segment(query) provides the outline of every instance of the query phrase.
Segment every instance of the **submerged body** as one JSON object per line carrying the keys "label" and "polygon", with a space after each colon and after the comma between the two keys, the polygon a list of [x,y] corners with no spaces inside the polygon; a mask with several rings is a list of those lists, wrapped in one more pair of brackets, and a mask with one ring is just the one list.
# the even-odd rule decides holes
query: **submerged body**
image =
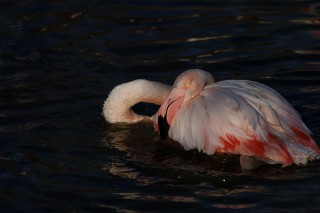
{"label": "submerged body", "polygon": [[[285,166],[294,164],[305,164],[309,161],[319,157],[320,150],[310,135],[310,131],[302,121],[300,116],[282,96],[272,89],[260,83],[242,80],[231,80],[216,82],[210,74],[201,70],[189,70],[178,76],[169,94],[166,90],[158,93],[155,91],[153,95],[161,96],[158,102],[162,102],[159,111],[151,117],[163,140],[168,137],[180,143],[186,150],[197,149],[210,155],[216,152],[238,154],[255,158],[268,163],[279,163]],[[104,107],[104,115],[107,110],[112,113],[112,109]]]}

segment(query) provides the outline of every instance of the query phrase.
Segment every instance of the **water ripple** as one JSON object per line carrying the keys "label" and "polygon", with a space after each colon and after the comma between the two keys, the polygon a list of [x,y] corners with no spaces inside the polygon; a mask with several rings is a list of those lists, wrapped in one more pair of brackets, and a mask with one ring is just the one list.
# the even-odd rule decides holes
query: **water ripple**
{"label": "water ripple", "polygon": [[[319,26],[320,4],[316,1],[298,1],[248,2],[233,0],[228,2],[218,1],[166,1],[148,2],[84,0],[76,4],[72,1],[7,1],[1,2],[0,13],[0,141],[0,203],[2,212],[143,212],[175,212],[210,211],[297,212],[318,211],[320,202],[318,190],[319,162],[314,162],[306,166],[293,166],[285,168],[278,166],[265,166],[252,171],[241,171],[238,156],[220,155],[209,156],[195,151],[186,151],[173,141],[161,141],[150,123],[107,125],[101,115],[102,103],[113,87],[121,83],[140,78],[172,84],[176,76],[186,69],[201,68],[211,72],[217,80],[232,79],[248,79],[265,83],[280,92],[301,114],[303,119],[312,132],[316,142],[320,143],[319,101],[320,35]],[[133,108],[140,113],[154,113],[158,107],[142,104]]]}

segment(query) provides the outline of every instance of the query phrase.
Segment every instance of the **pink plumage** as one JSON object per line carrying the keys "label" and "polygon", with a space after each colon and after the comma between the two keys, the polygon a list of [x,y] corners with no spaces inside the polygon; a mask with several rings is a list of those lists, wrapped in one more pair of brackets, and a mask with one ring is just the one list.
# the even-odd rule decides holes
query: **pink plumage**
{"label": "pink plumage", "polygon": [[[279,163],[285,166],[294,164],[306,164],[308,160],[312,160],[319,157],[319,149],[310,135],[310,131],[305,125],[297,112],[279,93],[263,84],[251,81],[241,80],[228,80],[215,83],[209,73],[199,70],[190,70],[180,75],[175,82],[172,91],[163,103],[155,117],[170,117],[167,119],[168,131],[168,136],[174,140],[179,142],[186,150],[193,149],[197,149],[208,154],[213,154],[217,152],[238,154],[246,156],[252,156],[260,160],[270,163]],[[160,119],[155,119],[155,128],[161,131],[161,124],[158,123]],[[190,91],[199,89],[199,91],[189,96]]]}
{"label": "pink plumage", "polygon": [[110,94],[104,105],[103,112],[107,122],[136,122],[146,118],[131,111],[131,106],[142,101],[161,104],[158,112],[150,118],[163,139],[168,137],[180,143],[186,150],[195,149],[210,155],[216,153],[226,153],[239,154],[244,159],[240,161],[246,169],[252,166],[244,165],[243,162],[251,162],[254,158],[272,164],[277,163],[286,166],[293,164],[305,164],[311,160],[318,159],[320,152],[318,146],[312,138],[310,132],[295,109],[277,92],[269,87],[260,83],[244,80],[229,80],[216,82],[210,73],[196,69],[186,71],[178,76],[172,87],[162,84],[145,80],[137,80],[117,86]]}

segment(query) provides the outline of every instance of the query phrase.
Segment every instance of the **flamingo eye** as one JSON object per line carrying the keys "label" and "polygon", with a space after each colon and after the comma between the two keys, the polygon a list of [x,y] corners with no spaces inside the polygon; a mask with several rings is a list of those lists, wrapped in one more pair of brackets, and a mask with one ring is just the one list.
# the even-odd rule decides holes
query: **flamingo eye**
{"label": "flamingo eye", "polygon": [[188,81],[187,80],[184,84],[185,89],[186,88],[189,88],[190,86],[190,82]]}

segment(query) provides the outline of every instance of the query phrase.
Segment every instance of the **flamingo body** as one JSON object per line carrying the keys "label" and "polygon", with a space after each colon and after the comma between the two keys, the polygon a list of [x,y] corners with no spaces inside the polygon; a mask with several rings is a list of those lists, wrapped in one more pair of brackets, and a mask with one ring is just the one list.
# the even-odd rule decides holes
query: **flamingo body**
{"label": "flamingo body", "polygon": [[267,86],[257,82],[242,80],[230,80],[215,82],[210,73],[200,70],[188,70],[178,76],[169,94],[165,92],[166,98],[162,97],[162,103],[157,113],[150,118],[154,121],[155,129],[160,132],[162,139],[169,137],[178,142],[187,150],[196,149],[210,155],[216,152],[238,154],[245,156],[253,157],[268,163],[279,163],[287,166],[293,163],[298,164],[306,164],[309,160],[313,160],[319,157],[320,152],[318,147],[312,138],[309,130],[303,122],[300,115],[296,111],[279,93]]}

